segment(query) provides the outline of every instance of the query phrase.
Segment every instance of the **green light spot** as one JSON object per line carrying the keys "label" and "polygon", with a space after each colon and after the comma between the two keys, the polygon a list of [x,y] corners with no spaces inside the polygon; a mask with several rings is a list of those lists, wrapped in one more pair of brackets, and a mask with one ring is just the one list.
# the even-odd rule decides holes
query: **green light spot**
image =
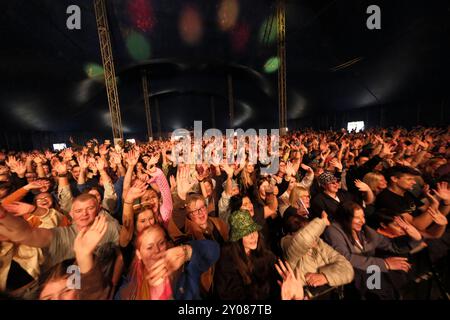
{"label": "green light spot", "polygon": [[103,75],[104,73],[103,67],[96,63],[88,63],[87,65],[86,63],[84,70],[86,74],[89,78],[95,78],[95,77]]}
{"label": "green light spot", "polygon": [[128,37],[126,41],[126,45],[129,53],[131,57],[135,60],[139,61],[149,59],[150,57],[150,46],[148,42],[145,38],[144,36],[137,32],[133,31],[132,31],[130,35]]}
{"label": "green light spot", "polygon": [[259,33],[259,39],[260,43],[272,44],[276,41],[277,37],[277,22],[276,17],[268,17],[263,23],[260,28]]}
{"label": "green light spot", "polygon": [[278,57],[272,57],[265,63],[264,67],[264,71],[267,73],[272,73],[278,70],[278,69],[280,65],[280,61]]}

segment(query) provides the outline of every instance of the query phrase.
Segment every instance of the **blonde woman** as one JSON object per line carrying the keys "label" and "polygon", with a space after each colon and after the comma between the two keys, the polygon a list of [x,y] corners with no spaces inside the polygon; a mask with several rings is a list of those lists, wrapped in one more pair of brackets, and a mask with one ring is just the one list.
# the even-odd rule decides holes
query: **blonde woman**
{"label": "blonde woman", "polygon": [[376,172],[369,172],[364,176],[363,181],[363,182],[367,184],[373,192],[375,196],[376,196],[387,187],[387,182],[383,174]]}

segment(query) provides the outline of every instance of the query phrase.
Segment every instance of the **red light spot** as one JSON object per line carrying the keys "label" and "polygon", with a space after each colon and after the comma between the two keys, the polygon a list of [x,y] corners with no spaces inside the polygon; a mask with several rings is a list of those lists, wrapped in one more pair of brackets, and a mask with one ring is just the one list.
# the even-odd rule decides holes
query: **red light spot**
{"label": "red light spot", "polygon": [[241,23],[232,30],[231,35],[231,42],[233,51],[240,53],[241,52],[246,48],[250,35],[250,30],[249,25],[245,23]]}
{"label": "red light spot", "polygon": [[143,32],[147,32],[151,30],[154,26],[156,22],[154,15],[154,12],[152,7],[151,0],[130,0],[128,3],[128,9],[129,15],[131,19],[132,24],[138,29]]}

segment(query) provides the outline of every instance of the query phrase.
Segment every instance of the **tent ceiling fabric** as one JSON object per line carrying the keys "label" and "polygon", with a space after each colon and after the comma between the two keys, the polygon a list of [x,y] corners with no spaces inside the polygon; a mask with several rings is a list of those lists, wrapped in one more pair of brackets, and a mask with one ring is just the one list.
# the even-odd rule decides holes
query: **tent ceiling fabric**
{"label": "tent ceiling fabric", "polygon": [[[157,98],[160,105],[163,131],[191,126],[195,119],[210,119],[210,100],[214,96],[217,127],[227,127],[227,73],[233,76],[237,127],[277,127],[277,72],[267,73],[264,67],[267,61],[277,55],[277,44],[274,36],[276,21],[271,25],[275,2],[267,0],[163,0],[108,0],[108,6],[111,36],[118,80],[119,95],[125,133],[145,131],[145,115],[140,78],[142,68],[148,70],[152,102]],[[288,119],[293,120],[325,110],[343,110],[425,98],[447,96],[446,80],[450,71],[450,3],[444,0],[426,1],[380,1],[382,30],[368,30],[366,25],[368,1],[308,0],[288,0],[286,20]],[[0,113],[5,129],[55,131],[110,130],[106,97],[102,75],[101,60],[92,0],[9,0],[1,2],[1,60]],[[81,8],[81,30],[68,30],[66,8],[74,4]]]}

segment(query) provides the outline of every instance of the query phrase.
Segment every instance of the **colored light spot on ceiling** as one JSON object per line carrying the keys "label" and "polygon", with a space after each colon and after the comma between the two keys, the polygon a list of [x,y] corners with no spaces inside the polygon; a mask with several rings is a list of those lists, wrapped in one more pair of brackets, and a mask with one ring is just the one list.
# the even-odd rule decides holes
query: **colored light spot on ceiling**
{"label": "colored light spot on ceiling", "polygon": [[261,26],[259,32],[259,41],[264,44],[271,44],[275,42],[277,38],[277,24],[276,17],[272,16],[271,16],[265,20]]}
{"label": "colored light spot on ceiling", "polygon": [[96,63],[89,63],[85,65],[84,70],[86,74],[89,78],[92,78],[103,75],[104,73],[103,67]]}
{"label": "colored light spot on ceiling", "polygon": [[225,31],[230,30],[234,28],[237,22],[239,14],[239,2],[236,0],[222,0],[219,6],[218,13],[218,23],[220,30]]}
{"label": "colored light spot on ceiling", "polygon": [[267,73],[272,73],[278,70],[278,69],[280,65],[280,61],[278,57],[272,57],[265,63],[264,67],[264,71]]}
{"label": "colored light spot on ceiling", "polygon": [[243,24],[239,24],[231,33],[231,41],[232,47],[234,52],[240,53],[244,51],[248,43],[248,42],[250,35],[250,29],[248,25],[249,24],[244,23]]}
{"label": "colored light spot on ceiling", "polygon": [[181,14],[179,22],[179,30],[181,38],[184,42],[190,45],[197,44],[201,39],[203,35],[203,29],[202,20],[198,10],[192,5],[189,5],[184,7]]}
{"label": "colored light spot on ceiling", "polygon": [[126,40],[126,44],[128,51],[130,55],[134,60],[139,61],[145,60],[150,58],[150,45],[146,38],[141,34],[137,32],[133,31],[132,31]]}
{"label": "colored light spot on ceiling", "polygon": [[130,0],[128,3],[128,13],[132,23],[134,27],[144,33],[148,32],[152,30],[156,23],[154,12],[152,5],[151,0]]}

